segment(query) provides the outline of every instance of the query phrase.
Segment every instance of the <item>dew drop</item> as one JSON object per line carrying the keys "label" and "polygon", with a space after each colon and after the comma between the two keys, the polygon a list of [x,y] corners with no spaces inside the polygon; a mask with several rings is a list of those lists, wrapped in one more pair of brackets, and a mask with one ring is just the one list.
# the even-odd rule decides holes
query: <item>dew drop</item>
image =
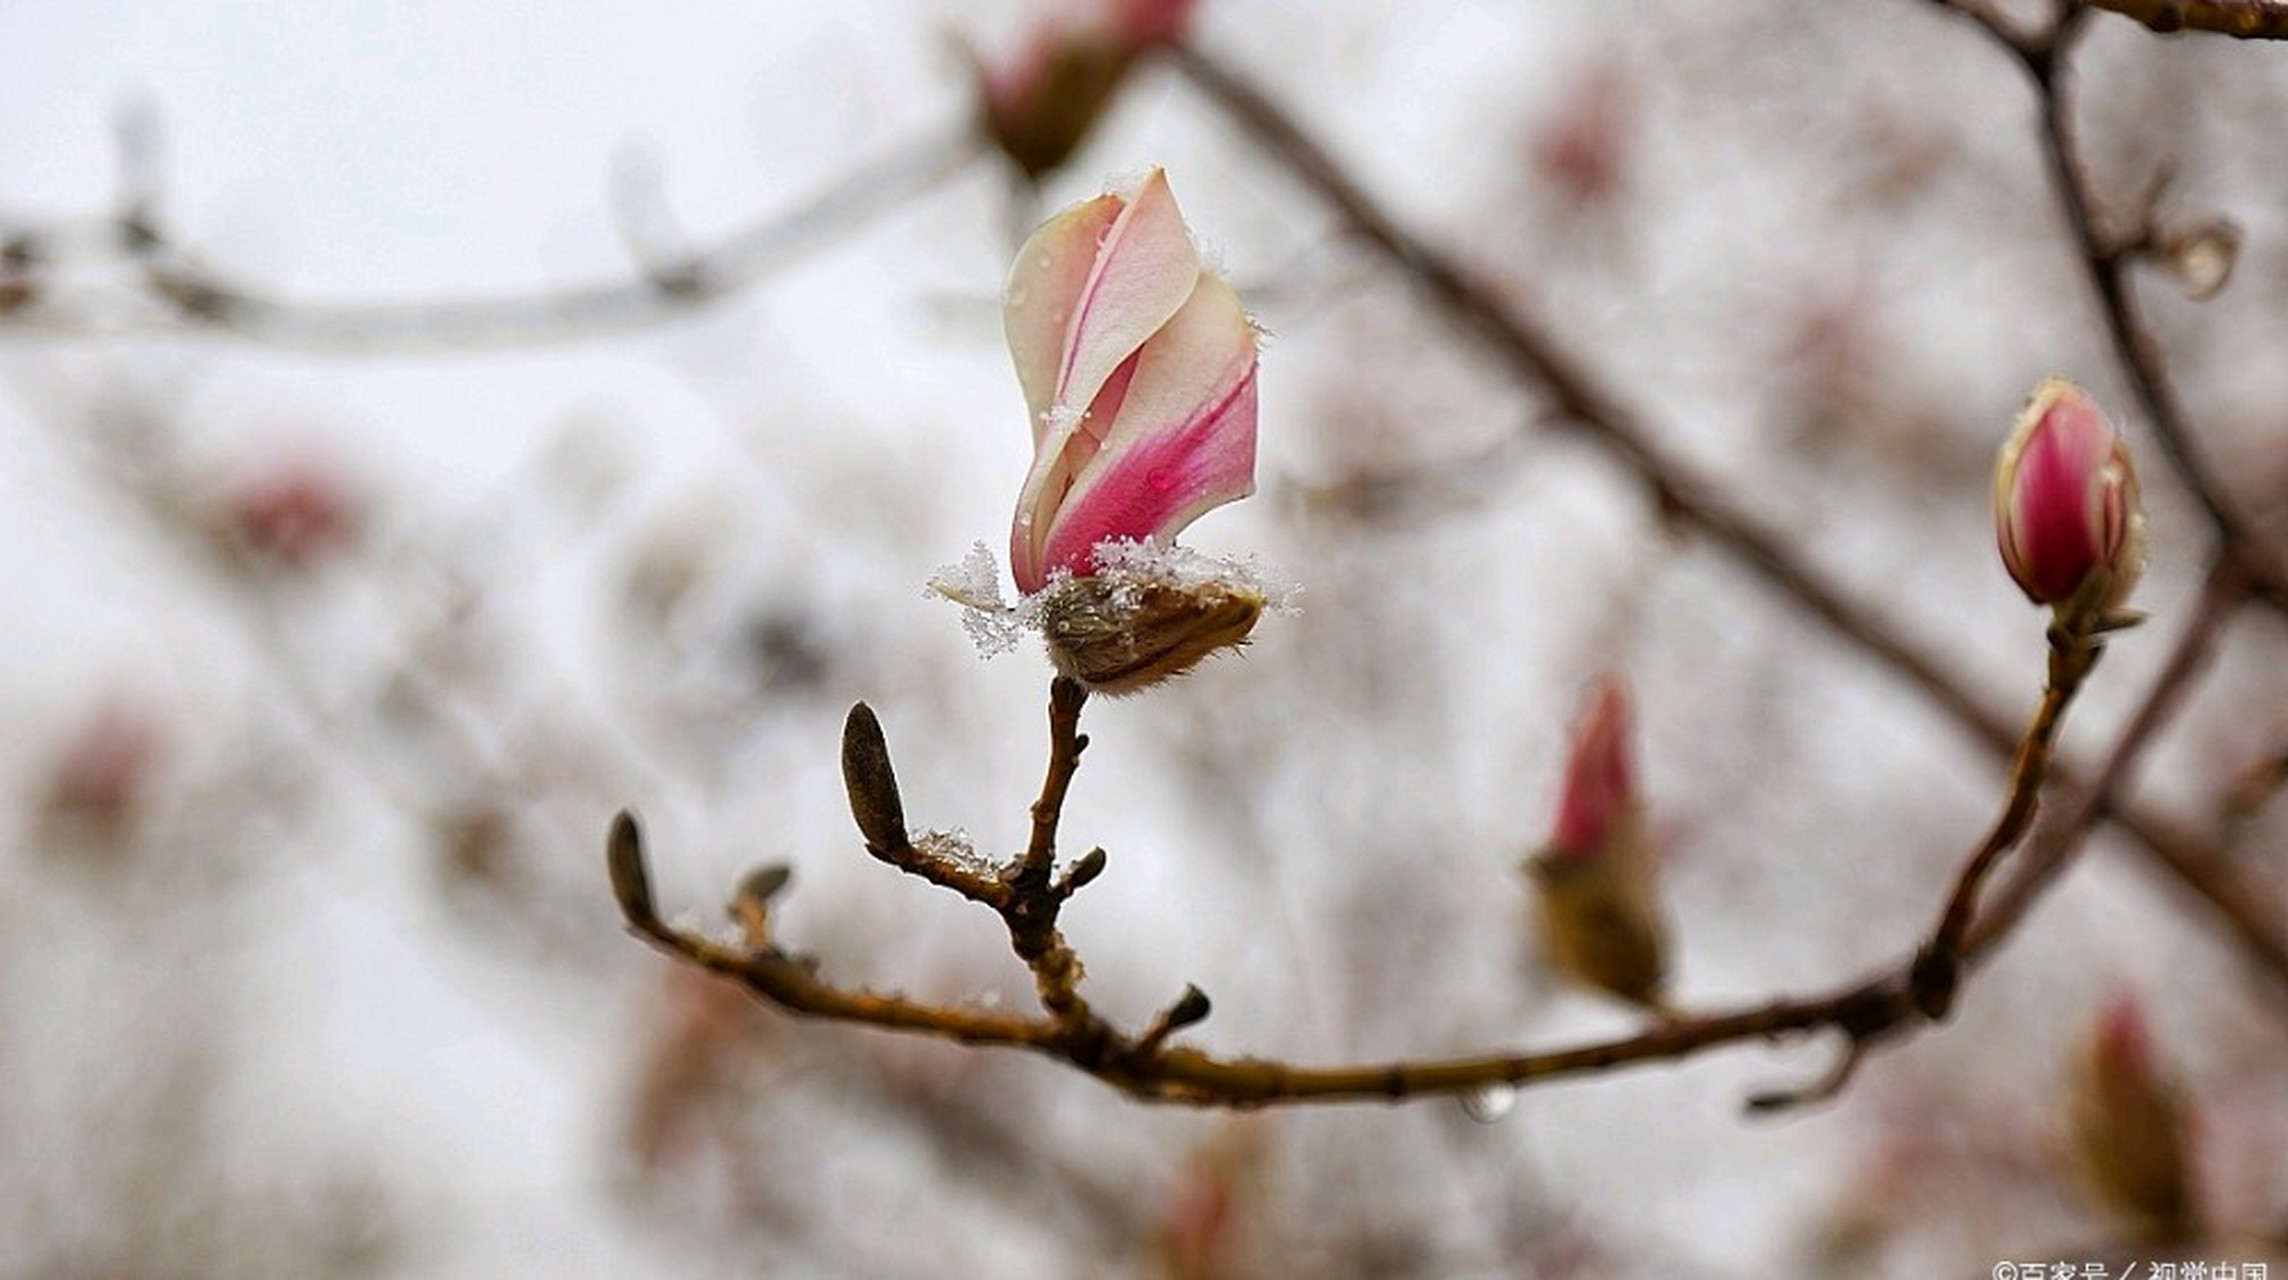
{"label": "dew drop", "polygon": [[2205,300],[2220,292],[2229,280],[2238,255],[2241,237],[2237,226],[2219,222],[2183,236],[2170,246],[2170,255],[2180,281],[2188,296],[2197,301]]}
{"label": "dew drop", "polygon": [[1473,1089],[1460,1095],[1459,1100],[1462,1109],[1472,1120],[1489,1124],[1499,1121],[1511,1113],[1517,1101],[1518,1089],[1510,1083],[1496,1081]]}

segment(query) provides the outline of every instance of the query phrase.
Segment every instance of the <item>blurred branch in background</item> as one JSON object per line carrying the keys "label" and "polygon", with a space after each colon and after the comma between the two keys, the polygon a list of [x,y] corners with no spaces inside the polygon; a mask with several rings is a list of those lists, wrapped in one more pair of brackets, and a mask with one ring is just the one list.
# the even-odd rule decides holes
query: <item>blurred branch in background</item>
{"label": "blurred branch in background", "polygon": [[2275,0],[2082,0],[2092,8],[2107,10],[2133,18],[2158,33],[2207,32],[2247,39],[2277,40],[2288,39],[2288,5]]}
{"label": "blurred branch in background", "polygon": [[[658,324],[739,294],[784,266],[822,249],[962,173],[985,151],[982,136],[969,124],[916,139],[856,168],[817,194],[708,245],[690,245],[657,195],[657,173],[636,160],[618,166],[609,185],[610,209],[637,269],[632,278],[526,294],[402,303],[333,303],[276,296],[258,284],[230,278],[204,262],[196,246],[180,242],[164,220],[164,192],[157,179],[158,128],[151,108],[127,110],[119,126],[123,192],[113,215],[77,223],[42,224],[0,219],[0,328],[89,337],[143,328],[207,330],[284,346],[370,354],[426,350],[469,351],[603,338]],[[135,297],[83,296],[85,278],[103,279],[121,264],[127,268]]]}

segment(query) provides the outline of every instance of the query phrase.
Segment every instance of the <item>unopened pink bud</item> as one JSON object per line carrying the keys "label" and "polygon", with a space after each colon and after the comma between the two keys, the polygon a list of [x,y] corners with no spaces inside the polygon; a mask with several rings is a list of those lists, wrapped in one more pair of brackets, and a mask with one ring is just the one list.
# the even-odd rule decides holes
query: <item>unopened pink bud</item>
{"label": "unopened pink bud", "polygon": [[1666,928],[1659,908],[1654,855],[1636,791],[1630,748],[1630,712],[1625,688],[1617,676],[1606,676],[1595,688],[1577,726],[1549,845],[1526,864],[1537,891],[1545,949],[1553,967],[1580,982],[1640,1004],[1659,1008],[1665,976]]}
{"label": "unopened pink bud", "polygon": [[2160,1065],[2150,1029],[2137,1002],[2123,995],[2110,1002],[2100,1015],[2083,1052],[2072,1084],[2069,1139],[2078,1174],[2096,1199],[2141,1236],[2154,1239],[2183,1239],[2195,1233],[2197,1212],[2188,1169],[2189,1126],[2175,1086]]}
{"label": "unopened pink bud", "polygon": [[1630,718],[1628,698],[1619,677],[1607,676],[1594,688],[1588,708],[1575,727],[1572,748],[1549,848],[1560,856],[1591,856],[1601,847],[1634,798],[1629,742]]}
{"label": "unopened pink bud", "polygon": [[1164,544],[1203,512],[1253,492],[1258,334],[1231,286],[1202,266],[1163,173],[1154,169],[1130,194],[1109,193],[1070,207],[1044,224],[1022,247],[1006,288],[1004,324],[1031,416],[1036,455],[1019,499],[1011,536],[1011,568],[1020,593],[1038,593],[1056,569],[1083,577],[1095,571],[1095,551],[1110,540]]}
{"label": "unopened pink bud", "polygon": [[1037,178],[1061,166],[1084,141],[1142,55],[1183,39],[1197,0],[1070,0],[1045,14],[1016,55],[983,71],[981,100],[984,128],[1004,153],[1028,177]]}
{"label": "unopened pink bud", "polygon": [[2125,445],[2094,400],[2071,382],[2049,377],[2038,386],[2002,450],[1994,475],[1998,543],[2004,564],[2017,584],[2037,603],[2062,607],[2103,574],[2093,605],[2109,608],[2123,601],[2142,572],[2146,541],[2137,476]]}

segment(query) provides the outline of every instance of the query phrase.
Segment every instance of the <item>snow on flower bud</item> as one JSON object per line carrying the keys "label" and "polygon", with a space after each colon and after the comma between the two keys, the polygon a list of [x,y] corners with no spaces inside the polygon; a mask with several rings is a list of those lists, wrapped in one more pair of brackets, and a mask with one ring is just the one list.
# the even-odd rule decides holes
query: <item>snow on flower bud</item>
{"label": "snow on flower bud", "polygon": [[2069,1150],[2082,1181],[2099,1202],[2145,1240],[2187,1239],[2198,1231],[2197,1208],[2189,1174],[2189,1123],[2176,1089],[2157,1060],[2152,1034],[2136,1001],[2120,995],[2103,1009],[2075,1066],[2068,1119]]}
{"label": "snow on flower bud", "polygon": [[1647,1007],[1659,1008],[1665,973],[1665,929],[1657,899],[1655,860],[1634,780],[1628,696],[1619,676],[1609,675],[1599,682],[1574,730],[1572,748],[1549,844],[1525,864],[1536,888],[1545,947],[1551,965],[1577,981]]}
{"label": "snow on flower bud", "polygon": [[1141,56],[1182,39],[1197,0],[1068,0],[1045,15],[1017,56],[981,72],[981,105],[984,129],[1025,176],[1037,179],[1063,164],[1085,139]]}
{"label": "snow on flower bud", "polygon": [[2054,377],[2043,380],[2025,407],[1999,457],[1995,474],[1995,506],[1999,549],[2009,574],[2035,603],[2063,607],[2090,591],[2087,605],[2111,610],[2125,599],[2143,570],[2145,531],[2137,477],[2127,449],[2093,398],[2072,383]]}
{"label": "snow on flower bud", "polygon": [[966,623],[988,652],[1003,647],[1012,624],[1039,628],[1057,668],[1098,691],[1124,694],[1185,671],[1218,650],[1243,644],[1266,606],[1280,607],[1282,592],[1251,567],[1213,560],[1173,545],[1174,536],[1205,511],[1252,493],[1257,419],[1257,331],[1230,285],[1203,266],[1163,173],[1155,169],[1130,191],[1107,193],[1062,211],[1037,230],[1020,251],[1004,294],[1007,337],[1030,416],[1035,455],[1020,494],[1011,532],[1011,570],[1023,601],[1013,610],[1002,607],[979,556],[941,574],[934,587],[972,610]]}
{"label": "snow on flower bud", "polygon": [[1095,547],[1111,539],[1165,542],[1205,511],[1252,493],[1256,435],[1257,332],[1232,288],[1203,267],[1162,171],[1152,170],[1131,194],[1108,193],[1069,208],[1041,226],[1020,250],[1005,292],[1005,328],[1030,415],[1036,455],[1019,499],[1011,541],[1012,570],[1021,593],[1037,593],[1055,568],[1087,576]]}

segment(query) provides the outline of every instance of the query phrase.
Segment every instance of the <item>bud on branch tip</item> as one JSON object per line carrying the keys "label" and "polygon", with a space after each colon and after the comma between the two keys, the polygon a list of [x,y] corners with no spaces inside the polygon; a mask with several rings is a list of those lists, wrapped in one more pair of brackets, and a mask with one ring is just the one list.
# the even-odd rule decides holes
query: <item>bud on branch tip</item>
{"label": "bud on branch tip", "polygon": [[1202,266],[1163,172],[1154,169],[1130,194],[1107,193],[1063,211],[1039,228],[1020,251],[1005,292],[1005,328],[1030,415],[1035,457],[1019,499],[1011,540],[1011,568],[1021,593],[1037,593],[1058,567],[1083,577],[1094,570],[1094,549],[1106,540],[1166,541],[1206,511],[1252,493],[1256,434],[1257,333],[1234,291]]}
{"label": "bud on branch tip", "polygon": [[2085,606],[2110,611],[2123,602],[2143,571],[2146,537],[2137,476],[2126,447],[2094,399],[2072,383],[2055,377],[2043,380],[2021,413],[1997,461],[1994,485],[1998,544],[2005,567],[2031,600],[2063,610],[2078,600]]}
{"label": "bud on branch tip", "polygon": [[1254,492],[1259,331],[1229,284],[1204,266],[1163,172],[1155,168],[1133,184],[1072,205],[1042,224],[1018,251],[1004,294],[1005,332],[1027,407],[1034,452],[1012,519],[1009,562],[1021,603],[1013,610],[1001,605],[982,551],[932,582],[937,590],[972,610],[967,623],[988,652],[1006,647],[1011,623],[1041,630],[1056,668],[1099,693],[1126,694],[1185,671],[1216,651],[1243,644],[1265,607],[1283,607],[1285,596],[1250,565],[1216,560],[1173,545],[1174,538],[1204,512]]}
{"label": "bud on branch tip", "polygon": [[639,823],[631,811],[623,810],[614,817],[608,839],[608,869],[615,898],[627,923],[635,928],[648,930],[657,927],[659,920],[644,857]]}
{"label": "bud on branch tip", "polygon": [[900,797],[885,738],[877,717],[865,702],[854,704],[846,720],[842,752],[843,771],[853,819],[870,848],[882,853],[898,853],[911,844]]}

